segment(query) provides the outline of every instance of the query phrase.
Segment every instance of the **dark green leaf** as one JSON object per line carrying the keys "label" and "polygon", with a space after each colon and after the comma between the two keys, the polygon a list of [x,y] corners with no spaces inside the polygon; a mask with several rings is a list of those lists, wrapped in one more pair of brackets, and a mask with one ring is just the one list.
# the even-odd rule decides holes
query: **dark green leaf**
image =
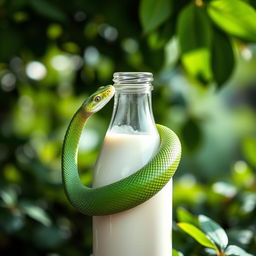
{"label": "dark green leaf", "polygon": [[198,147],[200,144],[202,139],[201,132],[201,128],[199,125],[198,121],[194,120],[193,118],[189,118],[182,128],[181,131],[182,136],[186,147],[186,150],[191,151],[195,151]]}
{"label": "dark green leaf", "polygon": [[198,242],[202,245],[206,247],[212,248],[215,249],[216,247],[212,241],[200,230],[196,227],[191,224],[187,223],[177,223],[177,224],[180,228],[191,236]]}
{"label": "dark green leaf", "polygon": [[197,217],[194,216],[184,208],[183,207],[179,207],[177,210],[177,215],[178,219],[180,222],[184,222],[192,224],[196,226],[198,226],[198,222]]}
{"label": "dark green leaf", "polygon": [[208,12],[211,18],[219,27],[225,31],[230,34],[247,40],[256,42],[256,11],[249,5],[243,1],[237,0],[213,0],[208,5]]}
{"label": "dark green leaf", "polygon": [[174,22],[172,21],[164,24],[155,31],[150,34],[149,37],[148,41],[150,46],[154,49],[158,49],[163,48],[172,37],[174,34]]}
{"label": "dark green leaf", "polygon": [[178,38],[180,45],[182,53],[190,52],[196,49],[208,47],[211,42],[211,29],[210,24],[205,12],[205,9],[197,7],[192,3],[183,9],[179,17],[178,22],[177,28]]}
{"label": "dark green leaf", "polygon": [[208,83],[212,76],[210,66],[210,52],[209,50],[211,42],[211,26],[209,20],[207,16],[204,8],[195,6],[193,3],[191,3],[183,9],[178,19],[177,34],[182,56],[182,62],[187,72],[199,81],[203,83]]}
{"label": "dark green leaf", "polygon": [[229,256],[253,256],[252,254],[248,253],[241,248],[235,245],[229,245],[225,251],[225,254]]}
{"label": "dark green leaf", "polygon": [[30,4],[33,9],[39,14],[47,18],[62,22],[66,21],[67,18],[64,12],[62,12],[62,10],[51,2],[46,0],[30,0]]}
{"label": "dark green leaf", "polygon": [[232,47],[230,40],[228,36],[222,32],[218,30],[215,30],[213,35],[211,59],[212,72],[214,77],[214,79],[219,87],[225,83],[229,78],[231,75],[234,68],[234,55]]}
{"label": "dark green leaf", "polygon": [[213,242],[222,250],[225,249],[228,243],[228,238],[226,233],[222,227],[220,226],[214,221],[208,217],[203,215],[199,215],[198,221],[199,219],[199,224],[202,230],[206,233],[208,237],[210,237]]}
{"label": "dark green leaf", "polygon": [[155,29],[165,21],[169,18],[172,12],[172,8],[171,1],[169,0],[142,0],[140,4],[139,15],[140,15],[140,19],[144,32],[147,33]]}

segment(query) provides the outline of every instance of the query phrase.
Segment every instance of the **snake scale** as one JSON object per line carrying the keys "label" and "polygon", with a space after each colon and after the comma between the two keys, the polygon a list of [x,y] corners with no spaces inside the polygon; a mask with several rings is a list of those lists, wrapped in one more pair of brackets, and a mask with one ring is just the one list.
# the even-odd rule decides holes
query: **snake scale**
{"label": "snake scale", "polygon": [[160,136],[160,145],[157,154],[151,159],[149,163],[133,174],[121,180],[105,186],[94,188],[88,187],[82,184],[79,175],[77,163],[77,159],[79,142],[86,121],[95,113],[105,106],[114,95],[116,89],[111,85],[100,87],[95,93],[88,97],[82,105],[74,115],[68,127],[64,140],[62,154],[62,175],[65,192],[67,197],[72,205],[77,209],[84,214],[92,216],[97,216],[114,214],[134,207],[148,200],[163,188],[173,176],[178,166],[181,155],[181,145],[177,136],[173,131],[166,127],[161,125],[156,125]]}

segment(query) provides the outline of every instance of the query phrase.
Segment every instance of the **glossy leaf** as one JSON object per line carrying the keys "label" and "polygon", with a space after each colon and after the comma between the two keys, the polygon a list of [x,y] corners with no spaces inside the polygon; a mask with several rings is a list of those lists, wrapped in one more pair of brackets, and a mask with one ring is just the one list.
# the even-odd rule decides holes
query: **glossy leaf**
{"label": "glossy leaf", "polygon": [[183,9],[178,19],[177,32],[178,39],[182,55],[182,62],[184,66],[188,73],[194,77],[199,81],[203,83],[207,83],[211,79],[210,58],[210,54],[209,49],[211,42],[211,26],[209,20],[207,16],[204,8],[200,8],[191,3]]}
{"label": "glossy leaf", "polygon": [[139,14],[141,23],[143,28],[144,32],[147,33],[155,29],[170,17],[172,12],[172,8],[171,1],[169,0],[142,0],[140,4]]}
{"label": "glossy leaf", "polygon": [[245,1],[237,0],[213,0],[208,5],[208,11],[209,15],[216,25],[218,25],[221,29],[230,34],[241,38],[247,40],[256,42],[256,11],[249,5]]}
{"label": "glossy leaf", "polygon": [[219,30],[215,30],[213,36],[212,46],[211,51],[211,61],[212,71],[214,79],[219,87],[223,85],[230,77],[234,68],[235,61],[234,59],[234,55],[231,42],[230,43],[230,38],[225,34]]}
{"label": "glossy leaf", "polygon": [[253,256],[252,254],[248,253],[241,248],[235,245],[229,245],[225,251],[225,254],[229,256]]}
{"label": "glossy leaf", "polygon": [[199,220],[199,224],[201,228],[206,234],[217,246],[223,250],[224,249],[225,249],[228,243],[228,238],[226,233],[222,227],[218,225],[215,221],[212,220],[208,217],[203,215],[199,215],[198,220]]}
{"label": "glossy leaf", "polygon": [[181,223],[177,223],[177,224],[181,229],[187,233],[203,246],[215,249],[216,247],[212,241],[199,229],[191,224],[182,222]]}

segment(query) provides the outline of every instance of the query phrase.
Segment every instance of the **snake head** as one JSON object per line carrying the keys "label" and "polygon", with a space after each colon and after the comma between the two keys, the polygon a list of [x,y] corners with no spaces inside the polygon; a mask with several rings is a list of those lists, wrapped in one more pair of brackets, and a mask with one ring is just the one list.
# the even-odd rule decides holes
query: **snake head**
{"label": "snake head", "polygon": [[94,113],[98,111],[106,105],[114,95],[115,91],[115,90],[114,86],[110,85],[106,85],[108,86],[102,86],[98,88],[96,92],[89,96],[83,104],[82,107],[88,113]]}

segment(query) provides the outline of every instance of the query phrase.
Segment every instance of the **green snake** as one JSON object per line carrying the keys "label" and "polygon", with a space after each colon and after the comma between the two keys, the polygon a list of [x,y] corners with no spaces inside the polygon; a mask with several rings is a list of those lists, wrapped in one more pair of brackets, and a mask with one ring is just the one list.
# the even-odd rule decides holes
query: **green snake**
{"label": "green snake", "polygon": [[64,139],[62,155],[62,175],[65,192],[71,204],[81,212],[87,215],[93,216],[108,215],[117,213],[134,207],[148,200],[163,188],[173,176],[178,166],[181,155],[181,147],[180,142],[176,134],[168,128],[161,125],[157,125],[157,129],[160,136],[160,144],[157,154],[142,168],[133,174],[116,182],[102,187],[92,188],[83,185],[80,179],[78,170],[77,161],[79,141],[85,124],[89,117],[101,109],[108,103],[115,93],[115,88],[111,85],[100,87],[95,93],[88,97],[82,105],[74,115],[69,125]]}

